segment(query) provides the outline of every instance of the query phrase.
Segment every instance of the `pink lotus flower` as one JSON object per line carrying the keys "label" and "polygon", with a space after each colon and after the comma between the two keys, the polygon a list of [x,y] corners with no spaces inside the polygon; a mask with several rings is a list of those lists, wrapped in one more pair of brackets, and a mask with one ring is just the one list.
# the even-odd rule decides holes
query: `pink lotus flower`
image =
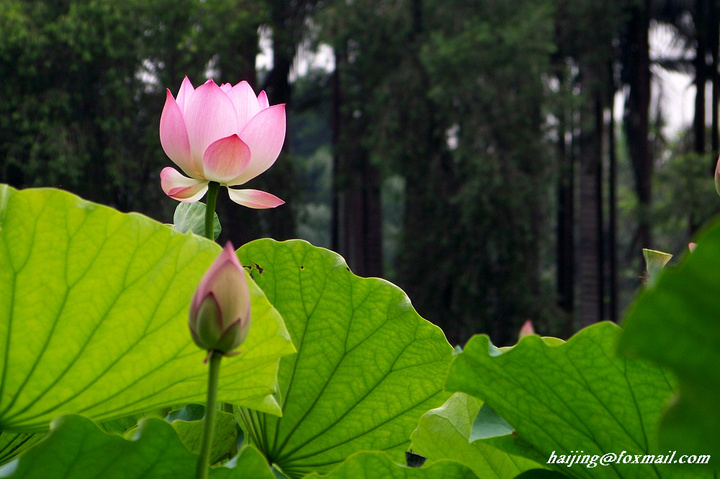
{"label": "pink lotus flower", "polygon": [[228,242],[223,250],[204,275],[192,299],[188,324],[194,341],[200,348],[210,351],[218,351],[228,355],[246,339],[251,325],[251,306],[248,285],[244,270],[238,260],[232,244]]}
{"label": "pink lotus flower", "polygon": [[[170,167],[164,168],[161,173],[161,186],[167,195],[181,202],[196,202],[204,195],[211,180],[227,187],[242,185],[267,170],[276,160],[282,148],[286,131],[285,104],[270,106],[264,90],[256,97],[250,85],[244,81],[232,86],[228,84],[216,85],[212,79],[195,89],[186,76],[175,99],[168,89],[159,127],[161,144],[166,154],[187,176]],[[273,208],[285,203],[274,195],[257,190],[227,188],[232,201],[251,208]]]}

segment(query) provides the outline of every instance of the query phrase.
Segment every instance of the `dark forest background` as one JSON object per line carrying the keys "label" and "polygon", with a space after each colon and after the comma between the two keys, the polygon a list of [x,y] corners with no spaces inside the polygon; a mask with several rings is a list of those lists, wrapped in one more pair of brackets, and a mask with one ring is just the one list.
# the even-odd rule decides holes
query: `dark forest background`
{"label": "dark forest background", "polygon": [[[463,343],[472,333],[487,332],[498,345],[514,343],[521,323],[531,318],[538,333],[566,337],[586,324],[619,318],[642,281],[641,247],[650,247],[682,255],[690,236],[720,208],[711,180],[718,152],[718,3],[714,0],[336,0],[1,0],[0,5],[0,181],[18,187],[56,186],[124,211],[139,211],[167,224],[177,203],[161,193],[158,172],[171,164],[159,145],[158,126],[167,87],[175,94],[185,74],[198,86],[208,77],[235,84],[242,79],[267,92],[271,102],[288,104],[289,129],[284,153],[271,170],[249,184],[285,199],[286,206],[260,212],[237,207],[222,194],[218,206],[226,237],[238,245],[259,237],[302,238],[340,252],[357,275],[387,277],[405,290],[422,316],[441,326],[452,343]],[[658,100],[662,71],[682,72],[698,84],[693,125],[671,138],[665,136],[668,112]],[[650,55],[650,33],[662,32],[671,53]],[[304,68],[310,53],[320,49],[335,68]],[[255,68],[262,39],[272,60],[270,68]]]}

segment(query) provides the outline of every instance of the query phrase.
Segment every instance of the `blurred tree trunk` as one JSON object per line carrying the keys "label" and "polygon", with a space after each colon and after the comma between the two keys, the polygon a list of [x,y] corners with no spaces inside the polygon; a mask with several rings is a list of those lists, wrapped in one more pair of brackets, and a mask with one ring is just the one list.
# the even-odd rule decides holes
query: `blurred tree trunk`
{"label": "blurred tree trunk", "polygon": [[[291,29],[288,24],[292,24],[294,20],[287,2],[281,1],[271,2],[272,8],[271,14],[273,35],[273,67],[266,80],[265,89],[271,104],[286,104],[287,111],[291,110],[292,96],[292,89],[288,79],[297,44]],[[290,144],[289,139],[292,134],[288,125],[286,139],[280,156],[273,167],[261,177],[268,191],[278,196],[288,203],[275,209],[264,212],[262,219],[266,221],[266,229],[273,238],[280,240],[288,239],[295,236],[295,224],[293,212],[293,171],[290,153]]]}
{"label": "blurred tree trunk", "polygon": [[406,53],[398,72],[402,72],[402,89],[397,100],[400,111],[400,129],[412,133],[405,141],[400,163],[405,181],[404,209],[401,245],[398,252],[397,268],[400,286],[408,293],[419,313],[441,327],[451,344],[462,344],[468,335],[477,330],[477,326],[466,323],[461,315],[451,313],[457,310],[454,300],[454,278],[447,270],[452,267],[452,260],[440,261],[454,253],[452,240],[447,240],[447,234],[459,226],[458,210],[449,206],[446,199],[453,196],[455,185],[454,176],[445,153],[444,140],[440,133],[438,109],[427,93],[432,87],[432,81],[422,61],[421,52],[425,40],[426,18],[426,4],[421,0],[411,0],[412,29],[408,32]]}
{"label": "blurred tree trunk", "polygon": [[710,69],[710,79],[712,87],[712,118],[711,141],[713,171],[714,173],[715,163],[720,152],[720,76],[718,72],[718,58],[720,55],[720,13],[717,0],[710,0],[708,38],[709,42],[708,49],[710,50],[712,62]]}
{"label": "blurred tree trunk", "polygon": [[358,98],[347,98],[346,91],[358,90],[358,88],[347,88],[344,81],[353,82],[358,80],[343,74],[348,60],[343,46],[336,50],[336,70],[333,77],[334,99],[334,109],[333,128],[334,139],[332,221],[332,247],[344,257],[352,270],[360,276],[382,276],[383,270],[382,239],[381,182],[380,170],[372,164],[369,150],[358,140],[367,136],[367,119],[361,106],[353,109],[352,105],[361,105]]}
{"label": "blurred tree trunk", "polygon": [[[560,114],[558,146],[559,163],[560,171],[558,180],[557,193],[558,208],[557,215],[557,247],[556,254],[557,282],[558,306],[571,318],[574,311],[575,290],[575,237],[574,233],[575,215],[574,209],[575,205],[575,161],[573,141],[568,145],[566,137],[569,133],[572,139],[574,127],[573,120],[574,111],[571,107],[568,112],[566,108]],[[568,337],[572,334],[572,325],[570,320],[562,333]],[[558,77],[561,81],[565,74],[563,66],[558,73]]]}
{"label": "blurred tree trunk", "polygon": [[377,168],[370,163],[368,152],[361,148],[357,148],[348,155],[340,159],[340,168],[350,175],[350,181],[342,195],[343,200],[340,215],[341,242],[339,251],[346,259],[350,266],[357,275],[368,277],[381,277],[383,264],[382,251],[382,222],[380,198],[380,174]]}
{"label": "blurred tree trunk", "polygon": [[[292,87],[289,80],[289,75],[298,45],[303,40],[308,24],[308,20],[316,11],[318,4],[317,0],[270,0],[268,3],[270,11],[270,25],[272,33],[273,66],[261,88],[266,90],[271,104],[286,104],[287,111],[292,111]],[[285,143],[279,158],[273,167],[259,178],[259,186],[285,200],[286,204],[277,208],[264,211],[259,216],[264,230],[271,236],[280,240],[295,237],[295,222],[294,211],[295,185],[289,139],[292,135],[288,124]]]}
{"label": "blurred tree trunk", "polygon": [[628,81],[630,88],[627,99],[626,122],[627,135],[635,180],[635,186],[639,204],[637,233],[636,238],[638,248],[652,248],[651,230],[649,214],[652,194],[651,188],[652,168],[653,162],[648,140],[649,130],[650,80],[649,39],[648,35],[650,23],[650,0],[645,0],[642,5],[635,6],[631,11],[628,29],[627,60],[625,67],[629,69]]}
{"label": "blurred tree trunk", "polygon": [[588,99],[581,105],[581,131],[579,160],[580,172],[579,180],[580,194],[579,229],[579,267],[580,301],[578,327],[584,327],[602,320],[603,316],[602,287],[602,274],[603,270],[602,251],[602,156],[603,108],[597,82],[602,76],[592,64],[581,68],[581,84]]}
{"label": "blurred tree trunk", "polygon": [[[696,93],[695,99],[693,124],[694,150],[698,155],[704,155],[706,151],[706,88],[708,77],[707,56],[710,52],[708,33],[714,29],[708,27],[708,16],[710,12],[710,3],[715,0],[695,0],[695,10],[693,18],[695,23],[696,48],[694,64]],[[692,211],[688,221],[688,235],[691,236],[698,230],[701,225],[700,221]],[[710,167],[714,175],[715,161],[711,161]],[[712,109],[714,113],[716,107]]]}
{"label": "blurred tree trunk", "polygon": [[608,311],[608,319],[617,323],[619,310],[618,301],[618,282],[617,259],[617,164],[617,160],[615,140],[615,117],[614,98],[616,91],[613,87],[609,105],[610,115],[608,129],[608,159],[609,163],[608,180],[608,201],[609,205],[608,210],[608,246],[607,250],[608,272],[608,294],[609,298]]}
{"label": "blurred tree trunk", "polygon": [[708,33],[707,18],[709,10],[709,0],[695,0],[695,6],[696,10],[694,16],[696,36],[695,77],[696,90],[694,119],[693,123],[694,139],[694,151],[701,155],[705,153],[706,143],[705,127],[706,109],[706,100],[705,89],[707,81],[707,73],[706,56],[708,52]]}
{"label": "blurred tree trunk", "polygon": [[[610,274],[613,251],[609,252],[610,263],[606,263],[604,259],[608,250],[605,246],[607,236],[604,227],[603,176],[605,111],[613,101],[611,93],[615,87],[614,71],[607,66],[615,61],[618,53],[640,52],[640,57],[631,59],[625,57],[623,66],[642,60],[643,50],[647,50],[638,38],[643,36],[629,30],[639,27],[638,15],[633,8],[644,12],[650,0],[627,0],[611,2],[599,2],[591,0],[567,0],[558,2],[557,18],[558,44],[567,51],[567,55],[575,65],[578,89],[573,91],[578,101],[579,130],[577,151],[578,159],[578,173],[579,205],[577,212],[578,241],[577,246],[577,313],[573,319],[577,329],[605,319],[606,292],[610,295],[610,307],[612,303],[613,289],[611,284],[606,291],[606,271]],[[614,218],[610,209],[611,219],[608,225],[612,236]],[[623,50],[615,45],[633,45]],[[644,117],[636,115],[635,120],[642,122]],[[623,67],[623,73],[631,74]],[[632,21],[626,23],[628,16]],[[634,94],[639,93],[636,86]],[[645,133],[641,138],[648,138]],[[647,28],[643,33],[647,36]]]}
{"label": "blurred tree trunk", "polygon": [[[382,277],[383,260],[382,253],[382,225],[380,183],[380,171],[370,162],[369,152],[360,145],[351,146],[354,138],[358,138],[356,129],[350,128],[341,132],[341,138],[345,138],[338,157],[339,183],[342,187],[338,194],[338,251],[346,260],[353,271],[360,276]],[[345,119],[341,124],[350,126]]]}
{"label": "blurred tree trunk", "polygon": [[331,123],[333,151],[332,164],[331,223],[330,228],[331,242],[331,249],[336,252],[340,251],[340,205],[341,186],[340,157],[339,151],[340,145],[340,131],[342,130],[341,121],[341,107],[343,100],[343,92],[341,88],[340,72],[345,62],[345,52],[343,47],[337,46],[334,50],[335,69],[332,74],[332,92]]}

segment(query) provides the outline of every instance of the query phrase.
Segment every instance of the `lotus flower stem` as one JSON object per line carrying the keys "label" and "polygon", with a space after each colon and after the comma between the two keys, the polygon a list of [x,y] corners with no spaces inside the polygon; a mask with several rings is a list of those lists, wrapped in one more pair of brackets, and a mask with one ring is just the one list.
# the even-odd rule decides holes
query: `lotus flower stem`
{"label": "lotus flower stem", "polygon": [[208,190],[206,202],[205,223],[205,235],[209,240],[214,240],[214,217],[218,193],[220,185],[216,182],[210,182],[208,186]]}
{"label": "lotus flower stem", "polygon": [[197,464],[196,473],[196,479],[207,479],[209,471],[209,461],[212,441],[214,433],[214,425],[216,413],[217,391],[219,376],[220,364],[223,354],[217,351],[209,351],[209,374],[207,398],[204,418],[202,442]]}

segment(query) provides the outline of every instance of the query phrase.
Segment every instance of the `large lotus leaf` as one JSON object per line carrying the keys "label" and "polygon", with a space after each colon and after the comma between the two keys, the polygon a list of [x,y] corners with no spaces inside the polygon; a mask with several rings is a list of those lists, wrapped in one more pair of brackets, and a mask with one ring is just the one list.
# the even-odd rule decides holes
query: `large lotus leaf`
{"label": "large lotus leaf", "polygon": [[[191,234],[184,235],[139,214],[124,214],[110,208],[84,201],[66,192],[51,189],[18,191],[0,186],[0,396],[0,430],[29,431],[47,429],[50,419],[65,413],[79,413],[104,421],[165,405],[205,401],[207,366],[202,362],[206,353],[195,346],[187,329],[187,313],[194,288],[221,248],[215,243]],[[275,391],[279,358],[294,351],[281,317],[251,281],[253,327],[240,356],[222,360],[219,399],[280,414],[271,394]]]}
{"label": "large lotus leaf", "polygon": [[[152,418],[141,421],[135,438],[129,441],[117,435],[104,433],[90,419],[77,415],[61,416],[53,421],[50,432],[43,441],[0,469],[0,477],[18,479],[157,479],[165,478],[182,479],[194,479],[197,457],[185,448],[170,424],[160,418]],[[212,468],[209,476],[214,479],[273,479],[272,473],[260,454],[252,448],[244,448],[233,462],[233,468]]]}
{"label": "large lotus leaf", "polygon": [[22,452],[30,447],[43,438],[43,434],[27,433],[15,433],[7,431],[0,431],[0,465],[4,464]]}
{"label": "large lotus leaf", "polygon": [[414,468],[404,466],[394,463],[386,454],[379,452],[365,452],[354,455],[328,474],[320,476],[316,473],[308,475],[305,479],[420,479],[479,479],[469,468],[460,464],[448,461],[442,461],[426,467]]}
{"label": "large lotus leaf", "polygon": [[[470,441],[472,435],[474,420],[480,410],[482,402],[473,397],[463,393],[456,393],[441,407],[427,412],[421,419],[417,428],[411,436],[413,452],[427,457],[429,461],[448,460],[458,462],[467,466],[480,478],[497,479],[512,479],[522,472],[545,466],[524,457],[507,453],[505,450],[511,446],[500,449],[492,444],[502,442],[514,442],[519,440],[515,435]],[[533,453],[529,446],[526,446],[528,455]]]}
{"label": "large lotus leaf", "polygon": [[279,398],[283,406],[283,418],[278,418],[247,411],[242,413],[249,434],[271,463],[275,463],[289,476],[298,477],[307,472],[325,472],[352,454],[364,450],[387,451],[396,462],[403,462],[410,435],[423,413],[442,404],[449,395],[442,390],[452,356],[452,349],[439,328],[424,320],[414,311],[406,295],[398,288],[384,280],[360,278],[351,273],[340,256],[302,241],[277,242],[270,240],[260,240],[244,246],[239,251],[242,264],[251,268],[252,276],[284,318],[298,351],[298,355],[282,359],[279,374]]}
{"label": "large lotus leaf", "polygon": [[671,369],[677,376],[679,384],[679,395],[663,419],[660,431],[661,444],[666,448],[702,455],[711,454],[716,467],[720,462],[715,458],[720,458],[720,415],[718,411],[720,398],[720,222],[715,222],[697,238],[697,247],[677,267],[665,268],[655,285],[641,293],[624,320],[624,332],[620,344],[620,351],[627,355],[647,358]]}
{"label": "large lotus leaf", "polygon": [[487,335],[473,337],[451,367],[447,385],[450,390],[466,392],[483,400],[512,425],[520,438],[533,446],[543,458],[557,458],[548,465],[569,476],[593,478],[604,477],[643,478],[668,477],[703,477],[704,471],[696,467],[677,470],[666,464],[612,464],[605,467],[560,463],[559,456],[584,455],[622,454],[634,456],[643,454],[668,455],[668,450],[657,447],[657,425],[664,407],[674,391],[674,382],[667,372],[648,361],[622,359],[617,356],[616,349],[621,331],[614,323],[600,323],[582,330],[562,345],[550,346],[536,335],[525,337],[513,348],[499,355],[491,354]]}

